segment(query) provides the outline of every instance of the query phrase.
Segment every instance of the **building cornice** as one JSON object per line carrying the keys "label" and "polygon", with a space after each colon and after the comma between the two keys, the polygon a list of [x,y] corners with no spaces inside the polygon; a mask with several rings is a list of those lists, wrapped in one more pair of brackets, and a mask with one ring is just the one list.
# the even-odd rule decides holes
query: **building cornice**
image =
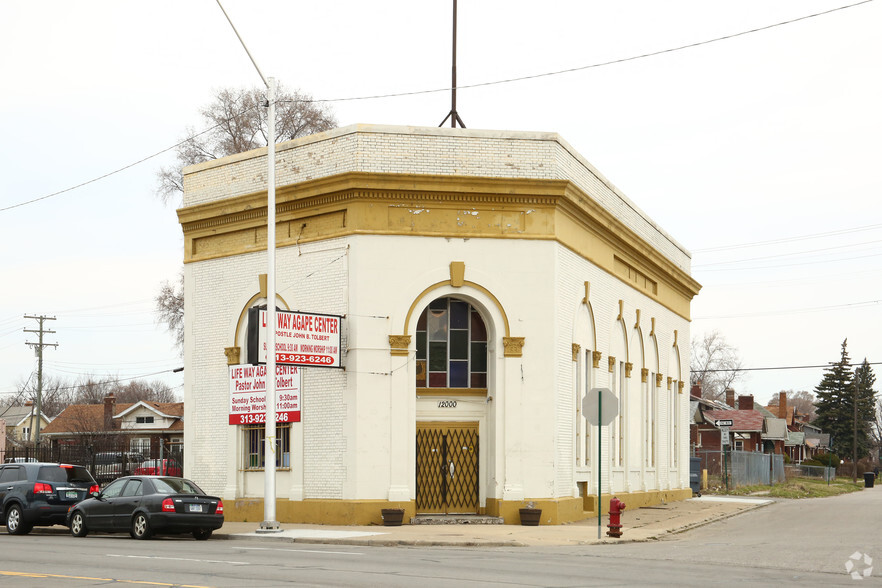
{"label": "building cornice", "polygon": [[[685,270],[659,252],[572,182],[558,179],[501,178],[466,176],[348,172],[276,188],[276,240],[279,248],[352,235],[398,235],[436,237],[555,240],[688,320],[690,302],[701,287]],[[185,263],[262,251],[266,248],[266,191],[181,208],[177,212],[185,237]]]}

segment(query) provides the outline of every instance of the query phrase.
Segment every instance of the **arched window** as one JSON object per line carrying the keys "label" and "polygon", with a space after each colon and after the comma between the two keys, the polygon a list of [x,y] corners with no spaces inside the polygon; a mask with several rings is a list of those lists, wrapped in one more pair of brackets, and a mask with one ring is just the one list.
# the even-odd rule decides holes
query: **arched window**
{"label": "arched window", "polygon": [[416,334],[416,388],[446,388],[487,389],[487,330],[479,313],[467,302],[454,298],[445,297],[432,301],[419,317]]}

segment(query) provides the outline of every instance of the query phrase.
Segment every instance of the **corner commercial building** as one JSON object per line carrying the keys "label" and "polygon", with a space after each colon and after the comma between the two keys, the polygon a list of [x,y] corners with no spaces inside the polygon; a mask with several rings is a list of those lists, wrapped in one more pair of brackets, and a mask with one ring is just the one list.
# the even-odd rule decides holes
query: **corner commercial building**
{"label": "corner commercial building", "polygon": [[[337,524],[380,523],[380,508],[401,507],[408,513],[467,512],[502,516],[507,523],[518,523],[518,509],[530,502],[543,509],[543,523],[563,523],[595,515],[599,466],[604,497],[614,493],[631,507],[688,497],[688,393],[690,304],[700,287],[690,276],[690,254],[656,225],[557,134],[456,129],[354,125],[277,145],[276,253],[276,303],[279,309],[342,316],[342,369],[303,368],[299,421],[278,425],[277,517],[280,521]],[[189,167],[184,174],[184,205],[178,212],[185,243],[185,402],[188,419],[185,452],[186,474],[225,499],[229,520],[263,520],[262,425],[230,425],[230,366],[246,362],[249,308],[266,304],[266,149],[261,149]],[[619,416],[599,433],[582,416],[582,398],[594,387],[609,387],[617,397]]]}

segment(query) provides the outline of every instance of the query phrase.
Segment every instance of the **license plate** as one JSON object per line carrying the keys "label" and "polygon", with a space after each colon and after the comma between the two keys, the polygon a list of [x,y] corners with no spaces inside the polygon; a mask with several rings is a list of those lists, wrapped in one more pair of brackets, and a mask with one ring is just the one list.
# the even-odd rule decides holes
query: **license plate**
{"label": "license plate", "polygon": [[188,512],[203,512],[203,505],[199,504],[189,504],[188,507]]}
{"label": "license plate", "polygon": [[79,497],[79,492],[75,491],[66,491],[65,496],[66,498],[71,499],[78,499]]}

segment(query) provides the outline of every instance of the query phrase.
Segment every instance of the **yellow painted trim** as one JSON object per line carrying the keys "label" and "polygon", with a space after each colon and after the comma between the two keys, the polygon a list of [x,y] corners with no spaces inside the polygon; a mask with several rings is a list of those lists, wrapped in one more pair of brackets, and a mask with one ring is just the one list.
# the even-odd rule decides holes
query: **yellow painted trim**
{"label": "yellow painted trim", "polygon": [[409,353],[408,349],[411,342],[411,335],[389,335],[388,339],[390,347],[390,355],[395,356],[407,356]]}
{"label": "yellow painted trim", "polygon": [[[346,500],[312,499],[300,501],[276,499],[276,513],[278,521],[284,523],[333,525],[337,526],[354,525],[362,526],[382,525],[381,510],[387,508],[401,508],[405,510],[404,524],[408,524],[411,518],[416,515],[414,501],[395,502],[383,500]],[[522,501],[504,501],[500,499],[488,498],[483,512],[490,516],[501,516],[506,524],[520,525],[519,509],[531,502],[535,508],[543,509],[540,525],[560,525],[597,517],[595,496],[552,498],[533,498]],[[605,515],[609,510],[609,500],[614,496],[626,503],[624,533],[627,538],[627,514],[640,508],[691,498],[693,492],[689,488],[670,490],[604,494],[600,512]],[[224,500],[225,520],[232,522],[253,522],[256,528],[263,520],[264,514],[263,498],[237,498]]]}
{"label": "yellow painted trim", "polygon": [[486,396],[488,390],[485,388],[416,388],[416,393],[418,397],[422,396],[429,397],[441,397],[464,396]]}
{"label": "yellow painted trim", "polygon": [[[463,284],[472,288],[480,292],[486,296],[492,301],[499,311],[503,318],[504,330],[504,336],[509,336],[510,332],[509,327],[509,323],[506,312],[499,301],[490,291],[476,283],[469,281],[464,281]],[[404,325],[404,332],[408,332],[411,318],[420,300],[422,300],[431,292],[448,285],[452,285],[450,280],[439,282],[428,287],[417,296],[412,303],[406,315]]]}
{"label": "yellow painted trim", "polygon": [[[688,320],[691,300],[700,290],[700,284],[678,265],[668,259],[585,192],[567,180],[550,180],[356,172],[343,173],[277,188],[277,247],[283,247],[357,234],[366,234],[554,240]],[[266,192],[259,192],[179,209],[178,215],[185,237],[185,263],[266,250]],[[432,210],[433,215],[413,215],[413,209]]]}
{"label": "yellow painted trim", "polygon": [[506,357],[521,357],[523,353],[523,348],[525,344],[525,337],[503,337],[504,355]]}
{"label": "yellow painted trim", "polygon": [[[279,522],[288,523],[335,525],[355,525],[366,526],[383,524],[381,510],[388,508],[401,508],[405,510],[404,524],[408,524],[410,520],[415,514],[415,507],[413,501],[392,502],[383,500],[323,500],[319,499],[298,501],[292,501],[284,499],[276,499],[276,517]],[[262,498],[239,498],[231,501],[224,500],[224,516],[226,521],[254,522],[256,527],[264,518],[264,502]]]}
{"label": "yellow painted trim", "polygon": [[450,285],[455,288],[460,288],[464,283],[465,267],[465,263],[460,261],[455,261],[450,263]]}
{"label": "yellow painted trim", "polygon": [[[247,318],[248,309],[252,307],[255,302],[260,299],[266,297],[266,293],[265,289],[257,294],[256,294],[250,298],[243,308],[240,314],[235,331],[233,345],[235,346],[239,340],[241,330]],[[284,305],[285,309],[291,309],[287,302],[281,295],[277,294],[279,301]],[[263,286],[265,287],[265,280]]]}
{"label": "yellow painted trim", "polygon": [[227,365],[236,365],[240,364],[241,347],[235,346],[233,347],[227,347],[224,351],[227,358]]}

